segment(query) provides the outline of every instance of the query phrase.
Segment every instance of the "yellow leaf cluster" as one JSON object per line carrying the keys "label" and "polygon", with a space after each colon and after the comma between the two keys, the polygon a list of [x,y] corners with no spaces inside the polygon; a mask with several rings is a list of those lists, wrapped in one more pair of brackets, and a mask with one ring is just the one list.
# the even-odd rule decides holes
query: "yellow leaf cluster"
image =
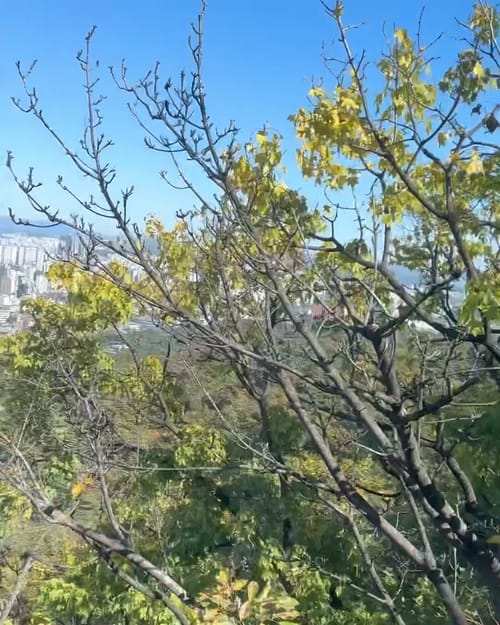
{"label": "yellow leaf cluster", "polygon": [[94,484],[94,478],[90,476],[86,476],[74,484],[71,490],[72,498],[76,499],[85,493],[90,489],[91,489]]}

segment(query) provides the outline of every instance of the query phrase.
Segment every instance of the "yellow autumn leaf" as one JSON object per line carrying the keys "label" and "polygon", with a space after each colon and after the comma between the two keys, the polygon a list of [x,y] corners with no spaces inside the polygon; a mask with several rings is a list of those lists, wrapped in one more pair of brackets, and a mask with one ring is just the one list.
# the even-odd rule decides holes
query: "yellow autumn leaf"
{"label": "yellow autumn leaf", "polygon": [[309,92],[309,96],[319,98],[325,95],[324,89],[320,87],[313,87]]}
{"label": "yellow autumn leaf", "polygon": [[74,484],[71,491],[72,495],[75,499],[79,497],[88,490],[89,490],[94,483],[94,479],[90,476],[87,476],[82,479]]}
{"label": "yellow autumn leaf", "polygon": [[407,30],[403,28],[399,28],[394,31],[394,37],[398,40],[400,44],[402,44],[408,39]]}
{"label": "yellow autumn leaf", "polygon": [[72,488],[71,493],[72,495],[75,499],[79,497],[84,493],[87,488],[86,484],[82,482],[77,482]]}
{"label": "yellow autumn leaf", "polygon": [[248,586],[247,590],[248,600],[250,602],[254,600],[258,592],[259,588],[259,586],[257,582],[253,581],[251,581]]}
{"label": "yellow autumn leaf", "polygon": [[258,143],[262,146],[265,141],[266,141],[267,137],[266,132],[264,131],[260,131],[256,133],[256,138]]}
{"label": "yellow autumn leaf", "polygon": [[479,174],[484,173],[483,164],[478,153],[477,152],[473,152],[471,159],[467,165],[465,170],[468,175]]}
{"label": "yellow autumn leaf", "polygon": [[485,70],[481,64],[477,61],[474,66],[472,71],[474,75],[478,77],[479,78],[483,78],[486,74]]}
{"label": "yellow autumn leaf", "polygon": [[219,584],[224,585],[228,584],[230,580],[230,577],[229,573],[226,569],[222,569],[218,574],[216,578]]}

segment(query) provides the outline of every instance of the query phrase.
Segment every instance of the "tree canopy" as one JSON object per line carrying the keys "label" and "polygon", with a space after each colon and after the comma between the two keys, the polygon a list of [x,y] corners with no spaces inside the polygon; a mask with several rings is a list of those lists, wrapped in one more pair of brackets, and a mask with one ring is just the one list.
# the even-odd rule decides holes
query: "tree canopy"
{"label": "tree canopy", "polygon": [[[2,545],[5,573],[3,622],[97,625],[139,623],[288,624],[497,623],[500,618],[500,489],[498,392],[500,383],[499,163],[497,90],[499,85],[498,11],[483,1],[473,5],[468,23],[456,25],[462,49],[443,72],[436,72],[435,50],[446,53],[446,36],[430,44],[398,27],[379,60],[351,48],[341,2],[325,10],[337,31],[339,51],[328,62],[329,78],[311,87],[304,107],[290,116],[298,141],[297,164],[300,175],[324,189],[325,205],[315,206],[288,184],[283,161],[283,138],[265,127],[246,143],[233,122],[219,129],[210,116],[202,69],[204,3],[191,39],[192,73],[165,80],[158,64],[143,78],[132,83],[125,65],[110,72],[145,134],[146,144],[173,173],[160,176],[193,197],[193,210],[178,212],[171,228],[163,215],[151,217],[143,227],[133,220],[133,187],[120,191],[106,153],[112,142],[105,134],[97,87],[99,69],[91,58],[92,29],[79,56],[89,117],[79,151],[72,150],[44,114],[29,73],[19,70],[25,92],[15,105],[42,124],[89,184],[89,197],[79,197],[59,176],[58,183],[82,212],[68,221],[40,201],[35,171],[22,178],[8,155],[7,166],[30,206],[51,224],[65,224],[80,238],[81,253],[60,258],[48,277],[66,296],[63,301],[25,300],[35,327],[2,341],[2,385],[0,493],[3,502]],[[135,316],[150,319],[165,339],[142,349],[123,328]],[[119,232],[119,239],[101,236],[91,222],[97,214]],[[352,239],[338,236],[339,220],[352,220]],[[109,332],[124,349],[112,355],[105,345]],[[416,275],[413,286],[401,280],[401,267]]]}

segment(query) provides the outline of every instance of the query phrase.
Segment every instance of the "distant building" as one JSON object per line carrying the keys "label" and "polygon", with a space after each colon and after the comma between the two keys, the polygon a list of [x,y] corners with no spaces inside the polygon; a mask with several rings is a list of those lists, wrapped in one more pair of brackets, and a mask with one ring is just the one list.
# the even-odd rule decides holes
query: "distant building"
{"label": "distant building", "polygon": [[5,266],[1,266],[0,269],[0,295],[4,295],[8,296],[15,295],[17,289],[18,271],[12,270]]}

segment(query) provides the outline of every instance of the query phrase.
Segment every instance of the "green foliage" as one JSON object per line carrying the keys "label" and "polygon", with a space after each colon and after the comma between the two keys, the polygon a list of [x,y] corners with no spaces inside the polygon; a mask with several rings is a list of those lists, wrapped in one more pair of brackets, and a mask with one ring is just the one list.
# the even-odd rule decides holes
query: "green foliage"
{"label": "green foliage", "polygon": [[190,425],[185,428],[183,432],[183,440],[177,447],[175,453],[175,459],[176,463],[179,467],[206,466],[210,467],[223,465],[227,458],[224,440],[220,432],[208,429],[200,425]]}

